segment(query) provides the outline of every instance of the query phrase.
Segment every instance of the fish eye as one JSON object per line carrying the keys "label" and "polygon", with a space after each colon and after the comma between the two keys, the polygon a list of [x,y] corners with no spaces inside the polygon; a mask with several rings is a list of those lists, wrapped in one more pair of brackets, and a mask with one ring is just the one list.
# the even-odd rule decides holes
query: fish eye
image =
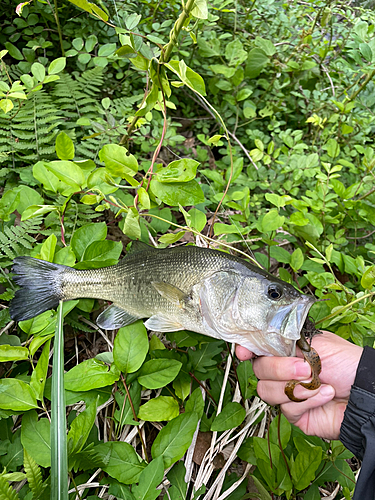
{"label": "fish eye", "polygon": [[268,286],[268,296],[273,300],[279,300],[282,296],[283,292],[281,288],[277,285],[273,285],[275,284]]}

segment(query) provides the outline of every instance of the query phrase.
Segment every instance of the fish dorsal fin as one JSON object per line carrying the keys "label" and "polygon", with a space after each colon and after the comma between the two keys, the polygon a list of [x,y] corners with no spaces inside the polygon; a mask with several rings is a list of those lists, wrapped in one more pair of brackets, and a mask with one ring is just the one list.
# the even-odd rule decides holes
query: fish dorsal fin
{"label": "fish dorsal fin", "polygon": [[154,282],[150,282],[160,295],[171,302],[179,307],[183,307],[188,297],[185,293],[175,286],[165,282]]}
{"label": "fish dorsal fin", "polygon": [[144,323],[145,327],[150,330],[161,332],[172,332],[182,330],[185,328],[179,323],[161,315],[153,315]]}
{"label": "fish dorsal fin", "polygon": [[128,251],[125,257],[125,258],[129,255],[131,255],[147,251],[156,251],[158,250],[154,247],[147,244],[142,241],[136,240],[138,241],[133,241],[131,247]]}
{"label": "fish dorsal fin", "polygon": [[101,328],[108,330],[120,328],[128,325],[141,318],[138,316],[133,316],[123,309],[113,304],[112,304],[99,315],[96,321],[97,325]]}

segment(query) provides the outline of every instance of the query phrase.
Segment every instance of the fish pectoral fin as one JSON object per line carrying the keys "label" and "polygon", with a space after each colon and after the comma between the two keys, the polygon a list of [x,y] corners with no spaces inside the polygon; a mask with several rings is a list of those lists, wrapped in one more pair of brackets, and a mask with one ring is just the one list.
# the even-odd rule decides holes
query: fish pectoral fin
{"label": "fish pectoral fin", "polygon": [[152,315],[144,324],[147,329],[156,331],[161,332],[172,332],[182,330],[184,330],[184,328],[181,324],[177,322],[160,315]]}
{"label": "fish pectoral fin", "polygon": [[99,315],[96,321],[97,325],[101,328],[109,330],[114,329],[120,328],[128,325],[141,318],[139,316],[135,316],[130,314],[123,309],[113,304],[112,304]]}
{"label": "fish pectoral fin", "polygon": [[175,286],[168,283],[162,282],[155,282],[151,282],[153,286],[161,296],[168,300],[182,309],[188,297],[185,293]]}

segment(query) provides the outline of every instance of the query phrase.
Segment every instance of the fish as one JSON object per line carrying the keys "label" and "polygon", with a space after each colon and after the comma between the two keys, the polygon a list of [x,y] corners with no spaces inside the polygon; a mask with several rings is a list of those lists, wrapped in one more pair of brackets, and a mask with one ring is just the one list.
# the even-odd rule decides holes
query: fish
{"label": "fish", "polygon": [[112,302],[97,318],[97,325],[103,329],[117,329],[144,318],[147,329],[159,332],[172,332],[182,330],[189,330],[243,346],[258,356],[294,356],[297,342],[301,337],[302,326],[315,299],[298,291],[290,284],[283,281],[243,259],[218,250],[191,246],[157,249],[141,242],[133,242],[131,250],[117,265],[96,269],[82,270],[25,256],[16,257],[13,265],[14,281],[20,286],[10,304],[10,317],[16,321],[27,320],[47,310],[57,307],[60,301],[82,298],[94,298]]}

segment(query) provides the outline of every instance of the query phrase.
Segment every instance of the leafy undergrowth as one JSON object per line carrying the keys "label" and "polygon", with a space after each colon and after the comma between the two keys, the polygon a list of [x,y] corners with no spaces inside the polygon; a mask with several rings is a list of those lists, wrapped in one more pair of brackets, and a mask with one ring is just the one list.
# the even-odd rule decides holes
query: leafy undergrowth
{"label": "leafy undergrowth", "polygon": [[[171,245],[194,244],[230,252],[256,262],[304,292],[325,300],[315,303],[310,313],[319,328],[326,328],[359,345],[373,345],[375,339],[373,241],[375,211],[373,127],[375,58],[374,13],[361,7],[346,7],[339,3],[291,4],[269,0],[260,5],[222,0],[186,2],[184,11],[175,1],[144,1],[115,4],[80,2],[61,6],[57,13],[39,2],[23,5],[21,16],[15,19],[12,3],[5,1],[0,42],[0,152],[0,225],[0,418],[0,498],[48,499],[51,493],[51,398],[51,348],[57,324],[57,312],[49,311],[17,325],[9,318],[8,305],[16,290],[10,267],[15,256],[27,255],[85,270],[117,264],[136,239],[161,248]],[[317,500],[324,492],[349,499],[354,486],[355,459],[338,441],[328,442],[303,434],[259,400],[250,361],[237,363],[226,343],[191,332],[174,332],[162,336],[146,331],[141,321],[116,332],[100,330],[94,322],[104,303],[89,298],[64,303],[64,352],[69,498],[116,498],[126,500],[185,499],[302,498]]]}

